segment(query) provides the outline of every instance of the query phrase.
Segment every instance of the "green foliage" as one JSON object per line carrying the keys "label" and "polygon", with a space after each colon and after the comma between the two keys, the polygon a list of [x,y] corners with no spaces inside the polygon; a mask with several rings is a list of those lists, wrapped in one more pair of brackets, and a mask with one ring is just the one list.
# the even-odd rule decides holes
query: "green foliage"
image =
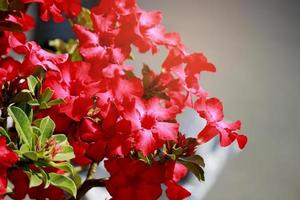
{"label": "green foliage", "polygon": [[11,141],[11,140],[6,130],[2,127],[0,127],[0,136],[5,136],[10,143]]}
{"label": "green foliage", "polygon": [[39,142],[40,144],[44,144],[52,135],[54,131],[55,127],[55,124],[53,120],[48,116],[44,118],[43,118],[40,123],[40,127],[39,129],[41,134],[39,138]]}
{"label": "green foliage", "polygon": [[38,186],[42,184],[43,182],[43,175],[40,173],[33,173],[28,175],[31,177],[29,178],[30,182],[29,180],[29,186],[30,188]]}
{"label": "green foliage", "polygon": [[90,30],[93,30],[93,23],[91,17],[91,11],[89,9],[83,8],[82,9],[79,15],[73,19],[72,18],[72,23],[81,25]]}
{"label": "green foliage", "polygon": [[[9,114],[13,120],[20,139],[19,143],[21,147],[20,149],[15,151],[21,159],[21,163],[32,163],[37,167],[34,171],[27,167],[24,168],[30,180],[30,187],[35,187],[44,184],[46,188],[50,185],[56,186],[64,190],[74,196],[76,195],[76,185],[74,181],[67,176],[54,173],[48,173],[43,169],[46,167],[51,167],[63,170],[74,178],[77,183],[80,181],[77,176],[78,176],[74,171],[74,167],[70,164],[69,160],[75,157],[72,146],[68,142],[66,135],[62,134],[54,134],[55,124],[53,120],[48,116],[41,119],[35,120],[33,124],[29,116],[20,108],[15,106],[11,106],[7,109]],[[43,97],[42,96],[43,101],[47,101],[51,98],[52,94],[49,89]],[[0,133],[9,138],[8,133],[2,128],[0,128]],[[35,89],[33,84],[30,92],[32,93]]]}
{"label": "green foliage", "polygon": [[73,180],[65,176],[59,174],[53,173],[49,173],[50,180],[50,184],[60,188],[67,192],[73,196],[76,197],[77,189],[75,184]]}
{"label": "green foliage", "polygon": [[55,48],[56,52],[59,53],[68,53],[70,56],[72,61],[81,61],[82,59],[82,58],[79,52],[78,47],[79,45],[77,41],[73,39],[70,39],[66,42],[60,39],[49,40],[49,46]]}
{"label": "green foliage", "polygon": [[41,83],[38,79],[31,75],[27,78],[27,82],[29,90],[32,94],[33,95],[37,94],[36,93],[36,89],[39,89],[41,87]]}
{"label": "green foliage", "polygon": [[144,64],[142,70],[143,80],[142,78],[144,89],[144,97],[145,99],[149,99],[153,97],[157,97],[163,99],[168,100],[170,99],[168,95],[165,92],[165,87],[161,86],[159,83],[159,76],[156,76],[150,69],[148,65]]}
{"label": "green foliage", "polygon": [[[21,90],[18,94],[17,93],[13,99],[13,102],[18,104],[19,107],[23,107],[24,109],[27,105],[32,106],[36,106],[40,108],[38,109],[47,109],[53,106],[58,105],[64,102],[63,99],[59,99],[61,98],[51,100],[52,97],[54,92],[52,89],[48,88],[47,87],[43,93],[41,93],[41,87],[42,83],[40,79],[37,77],[30,75],[27,79],[28,89],[25,89]],[[35,74],[38,76],[42,76],[43,71],[40,70],[40,71]]]}
{"label": "green foliage", "polygon": [[205,179],[203,167],[205,167],[204,161],[202,157],[198,155],[192,155],[194,156],[184,157],[180,157],[178,160],[178,162],[186,166],[189,170],[189,171],[193,173],[199,181],[205,181]]}
{"label": "green foliage", "polygon": [[15,124],[15,127],[21,140],[23,144],[27,144],[30,148],[30,150],[33,146],[33,131],[31,126],[31,122],[23,110],[15,106],[11,106],[8,108],[8,112],[9,114],[12,118]]}
{"label": "green foliage", "polygon": [[9,7],[9,3],[8,0],[0,0],[0,11],[7,11]]}
{"label": "green foliage", "polygon": [[58,135],[53,135],[50,139],[50,140],[53,139],[56,143],[57,145],[61,147],[60,150],[60,152],[55,155],[52,159],[54,161],[63,161],[72,159],[76,156],[75,155],[73,151],[73,147],[68,143],[67,138],[65,135],[61,134],[56,134]]}

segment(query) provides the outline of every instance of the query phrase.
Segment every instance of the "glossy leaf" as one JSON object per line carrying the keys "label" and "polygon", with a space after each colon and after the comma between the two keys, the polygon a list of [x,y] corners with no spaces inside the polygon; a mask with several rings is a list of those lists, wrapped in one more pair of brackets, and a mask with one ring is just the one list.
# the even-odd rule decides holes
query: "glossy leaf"
{"label": "glossy leaf", "polygon": [[42,184],[43,183],[43,179],[39,176],[39,174],[34,173],[30,175],[29,187],[32,188],[32,187],[36,187]]}
{"label": "glossy leaf", "polygon": [[23,156],[33,161],[37,161],[38,160],[38,156],[37,152],[33,151],[27,151],[29,152],[25,152],[24,151]]}
{"label": "glossy leaf", "polygon": [[63,190],[67,192],[76,198],[77,190],[76,186],[73,180],[66,176],[54,173],[49,173],[50,180],[50,184],[62,189]]}
{"label": "glossy leaf", "polygon": [[185,157],[181,157],[180,159],[185,161],[193,163],[199,165],[203,167],[205,167],[204,159],[199,155],[191,155],[193,156]]}
{"label": "glossy leaf", "polygon": [[42,95],[41,96],[39,100],[40,103],[47,102],[50,100],[53,95],[54,91],[49,88],[46,88],[46,89]]}
{"label": "glossy leaf", "polygon": [[9,114],[12,118],[15,123],[15,127],[23,143],[28,144],[30,148],[32,148],[32,144],[33,140],[32,141],[33,131],[31,125],[31,123],[29,119],[23,110],[17,107],[13,106],[12,106],[8,108],[8,112]]}
{"label": "glossy leaf", "polygon": [[188,168],[190,172],[192,172],[196,177],[199,181],[205,181],[204,172],[205,171],[201,168],[202,167],[192,162],[191,162],[180,160],[177,161],[182,164]]}
{"label": "glossy leaf", "polygon": [[66,162],[56,163],[51,161],[51,162],[48,163],[49,165],[55,168],[65,170],[63,171],[68,172],[72,175],[74,175],[74,168],[72,164],[68,162]]}
{"label": "glossy leaf", "polygon": [[48,116],[44,118],[43,118],[40,123],[40,127],[41,135],[39,139],[40,143],[43,144],[51,137],[53,133],[55,128],[55,124],[53,120]]}
{"label": "glossy leaf", "polygon": [[10,137],[6,130],[2,127],[0,127],[0,135],[5,136],[10,143],[11,141]]}
{"label": "glossy leaf", "polygon": [[30,75],[31,76],[27,77],[27,81],[28,87],[30,91],[32,94],[33,95],[35,95],[35,91],[37,86],[38,86],[39,82],[34,76]]}
{"label": "glossy leaf", "polygon": [[73,147],[69,145],[67,146],[63,146],[62,148],[62,152],[55,155],[53,159],[51,160],[56,161],[63,161],[70,160],[76,157],[75,156],[75,155],[73,151]]}

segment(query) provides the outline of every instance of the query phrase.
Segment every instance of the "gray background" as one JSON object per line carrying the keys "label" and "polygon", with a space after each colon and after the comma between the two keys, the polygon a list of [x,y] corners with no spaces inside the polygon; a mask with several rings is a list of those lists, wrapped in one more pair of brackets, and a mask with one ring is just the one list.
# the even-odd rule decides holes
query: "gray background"
{"label": "gray background", "polygon": [[[163,23],[169,31],[177,31],[181,33],[183,40],[189,51],[203,51],[207,56],[217,67],[217,74],[202,74],[202,83],[204,88],[208,89],[211,95],[220,97],[224,103],[226,118],[232,120],[239,119],[243,120],[243,131],[248,134],[250,140],[246,149],[238,155],[231,158],[219,178],[216,184],[205,199],[212,200],[296,200],[300,199],[300,175],[299,171],[300,163],[299,155],[300,151],[299,145],[300,139],[300,70],[299,66],[300,52],[300,1],[252,0],[139,0],[140,6],[148,10],[158,9],[162,11],[164,16]],[[153,65],[159,64],[162,60],[148,60]]]}

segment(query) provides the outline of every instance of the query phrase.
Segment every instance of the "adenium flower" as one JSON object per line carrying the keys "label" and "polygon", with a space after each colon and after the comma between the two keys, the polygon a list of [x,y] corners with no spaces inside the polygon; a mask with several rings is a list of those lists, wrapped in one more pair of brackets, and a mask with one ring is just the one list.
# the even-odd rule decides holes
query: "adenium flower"
{"label": "adenium flower", "polygon": [[198,134],[198,143],[206,143],[214,137],[219,134],[220,138],[220,142],[221,146],[227,146],[231,144],[235,140],[237,140],[239,146],[242,150],[244,148],[247,142],[247,138],[245,135],[239,134],[236,131],[240,129],[241,123],[242,122],[238,121],[231,123],[226,122],[223,120],[224,116],[223,111],[223,106],[220,100],[216,98],[204,99],[198,99],[195,103],[195,108],[201,117],[207,120],[207,124],[205,128]]}
{"label": "adenium flower", "polygon": [[39,3],[40,5],[40,16],[43,21],[48,21],[50,18],[50,13],[53,17],[54,22],[60,22],[64,21],[63,11],[69,17],[73,17],[77,16],[80,12],[81,11],[81,7],[80,0],[66,1],[68,0],[22,0],[22,2],[26,4],[33,3]]}
{"label": "adenium flower", "polygon": [[[120,118],[118,111],[114,104],[110,102],[107,114],[105,115],[101,121],[97,123],[90,119],[86,118],[82,121],[78,130],[74,136],[71,143],[78,155],[74,160],[75,162],[79,163],[83,163],[87,162],[87,159],[98,162],[102,160],[105,156],[109,157],[113,155],[127,155],[131,149],[132,145],[132,141],[130,140],[131,128],[131,123],[124,119]],[[81,152],[77,151],[77,148],[82,150]]]}
{"label": "adenium flower", "polygon": [[10,172],[9,171],[8,177],[14,186],[13,191],[14,192],[8,195],[15,200],[21,200],[25,198],[27,194],[31,199],[42,200],[47,200],[45,199],[54,200],[64,200],[65,196],[63,190],[51,185],[49,187],[45,188],[45,187],[46,186],[42,185],[35,187],[29,188],[29,181],[28,177],[25,172],[21,169],[15,169]]}
{"label": "adenium flower", "polygon": [[8,14],[7,18],[4,20],[7,22],[13,23],[19,26],[20,26],[21,30],[26,31],[33,29],[35,26],[35,22],[32,16],[22,12],[13,12],[15,13]]}
{"label": "adenium flower", "polygon": [[148,155],[149,153],[153,153],[154,150],[161,147],[164,142],[170,140],[176,141],[179,127],[180,126],[176,123],[167,122],[167,120],[173,120],[174,118],[173,113],[169,110],[165,108],[160,104],[160,100],[157,98],[152,98],[147,101],[141,101],[137,99],[131,103],[132,104],[125,108],[124,117],[132,122],[132,130],[135,134],[136,149],[140,150],[144,155]]}
{"label": "adenium flower", "polygon": [[91,66],[87,63],[83,62],[71,62],[69,61],[64,64],[60,66],[56,72],[47,72],[46,78],[44,86],[45,88],[49,87],[54,90],[53,98],[60,98],[64,99],[65,103],[60,106],[59,111],[63,113],[73,120],[78,121],[87,114],[89,110],[93,105],[93,101],[91,97],[95,95],[100,89],[100,81],[95,81],[91,78],[90,73]]}
{"label": "adenium flower", "polygon": [[2,196],[6,193],[7,183],[7,169],[13,166],[18,160],[18,156],[11,150],[7,147],[5,138],[1,136],[0,139],[0,175],[1,173],[0,180],[0,199],[2,199]]}
{"label": "adenium flower", "polygon": [[106,187],[111,196],[115,199],[122,200],[129,200],[127,199],[137,200],[141,199],[154,200],[158,199],[162,193],[161,185],[164,181],[164,169],[158,162],[154,163],[150,166],[143,162],[138,160],[132,160],[128,158],[111,158],[104,162],[106,170],[110,173],[111,177],[106,183]]}
{"label": "adenium flower", "polygon": [[[70,163],[55,163],[58,168],[49,168],[22,153],[20,162],[17,154],[20,146],[26,148],[16,133],[9,129],[11,140],[17,144],[15,152],[8,148],[5,137],[0,137],[0,199],[6,195],[7,180],[11,181],[14,186],[13,191],[9,196],[14,199],[24,199],[26,195],[35,199],[65,199],[65,185],[59,188],[52,182],[49,187],[45,182],[36,187],[30,188],[29,173],[43,169],[46,173],[51,172],[62,174],[59,167],[70,172],[71,163],[84,166],[103,161],[110,176],[105,185],[112,198],[120,200],[134,199],[156,200],[162,195],[162,184],[166,186],[165,194],[169,200],[185,200],[192,194],[180,185],[180,181],[187,175],[191,162],[195,168],[205,166],[196,151],[197,146],[219,135],[221,146],[228,146],[236,139],[240,149],[244,148],[247,142],[247,136],[238,133],[241,125],[240,120],[232,123],[224,121],[223,107],[221,101],[216,98],[210,98],[208,92],[203,89],[199,82],[201,72],[216,72],[215,66],[200,52],[193,53],[187,52],[179,34],[175,32],[169,33],[161,24],[162,16],[160,11],[143,11],[134,0],[103,0],[89,12],[85,10],[79,18],[74,19],[81,11],[80,0],[69,1],[65,0],[22,0],[18,7],[10,7],[10,1],[4,1],[5,12],[0,12],[0,104],[13,104],[24,111],[32,110],[28,117],[34,133],[44,131],[42,135],[64,133],[73,150],[69,145],[64,153],[76,154]],[[27,41],[24,32],[34,27],[34,19],[25,13],[27,6],[32,3],[38,3],[40,7],[40,16],[43,21],[48,21],[52,15],[55,22],[61,22],[68,17],[78,40],[67,42],[59,41],[58,52],[67,52],[71,54],[56,54],[45,50],[33,41]],[[154,72],[145,63],[141,78],[135,74],[135,67],[126,61],[133,59],[132,48],[136,48],[141,54],[150,51],[154,56],[158,51],[160,46],[166,48],[168,54],[163,62],[159,73]],[[176,117],[187,108],[193,108],[207,123],[204,129],[198,133],[197,138],[187,138],[180,132]],[[50,107],[38,105],[45,103],[41,97],[47,89],[53,99],[64,99],[63,103]],[[51,151],[52,159],[57,152],[63,150],[54,139],[47,142],[45,148]],[[42,85],[33,91],[29,81],[23,81],[30,75],[38,76]],[[55,123],[55,131],[52,121],[48,120],[47,128],[43,131],[41,117],[49,116]],[[22,60],[18,61],[9,56],[10,50],[25,56]],[[70,175],[69,186],[76,190],[75,184]],[[14,98],[22,90],[18,99]],[[190,170],[198,176],[196,170]],[[184,159],[196,159],[200,159],[184,161]]]}
{"label": "adenium flower", "polygon": [[[9,81],[14,81],[19,76],[20,76],[21,63],[15,60],[10,57],[5,57],[7,58],[0,59],[0,88],[2,88],[3,84],[7,83]],[[0,90],[0,102],[1,100],[2,94],[2,90]]]}
{"label": "adenium flower", "polygon": [[25,55],[25,57],[22,63],[23,66],[22,70],[24,74],[29,75],[39,66],[43,67],[46,70],[50,70],[59,71],[58,65],[66,62],[68,58],[68,54],[64,54],[58,55],[50,53],[42,49],[38,44],[33,41],[24,43],[25,42],[21,41],[16,37],[12,34],[8,37],[10,47],[13,48],[13,49],[16,53]]}

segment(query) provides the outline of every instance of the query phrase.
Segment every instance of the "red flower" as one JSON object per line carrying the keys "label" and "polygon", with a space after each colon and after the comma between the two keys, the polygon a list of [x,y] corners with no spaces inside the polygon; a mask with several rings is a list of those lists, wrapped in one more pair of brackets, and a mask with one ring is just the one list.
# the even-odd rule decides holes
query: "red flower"
{"label": "red flower", "polygon": [[25,42],[21,41],[12,34],[9,37],[9,44],[11,48],[13,48],[16,53],[20,54],[24,54],[25,56],[24,60],[22,64],[23,66],[22,71],[27,75],[31,74],[38,67],[36,66],[40,66],[42,67],[46,70],[50,70],[59,71],[58,65],[63,63],[67,61],[69,55],[65,54],[58,55],[50,53],[44,50],[37,44],[33,41],[24,43]]}
{"label": "red flower", "polygon": [[104,47],[100,45],[99,36],[95,33],[91,32],[82,26],[78,25],[73,25],[73,29],[77,36],[81,45],[80,46],[80,52],[83,57],[88,61],[96,63],[99,67],[104,66],[106,63],[107,65],[106,51]]}
{"label": "red flower", "polygon": [[19,26],[20,26],[21,30],[26,31],[33,29],[35,26],[35,22],[32,16],[29,15],[25,13],[21,12],[15,12],[17,13],[9,14],[5,20],[6,22],[10,22],[15,24]]}
{"label": "red flower", "polygon": [[60,73],[56,72],[48,72],[46,76],[44,87],[45,88],[49,87],[54,90],[54,94],[53,98],[61,98],[65,100],[65,103],[61,105],[59,111],[75,121],[79,121],[82,117],[86,116],[89,110],[93,105],[92,97],[100,90],[100,81],[95,81],[91,78],[90,73],[91,66],[87,63],[83,62],[73,62],[69,61],[59,67]]}
{"label": "red flower", "polygon": [[108,81],[109,85],[108,86],[110,90],[111,88],[112,95],[116,101],[121,102],[126,98],[138,97],[140,98],[143,94],[143,89],[142,85],[141,80],[137,78],[133,78],[127,79],[126,78],[121,76],[115,75],[115,77]]}
{"label": "red flower", "polygon": [[[128,121],[120,117],[119,113],[114,103],[110,103],[107,114],[103,117],[103,121],[101,123],[99,127],[99,131],[98,138],[95,143],[96,144],[91,145],[87,152],[88,155],[92,157],[98,157],[101,159],[96,159],[99,161],[103,159],[103,156],[120,155],[127,155],[131,149],[132,145],[131,137],[131,125],[130,121]],[[87,135],[84,136],[87,138]]]}
{"label": "red flower", "polygon": [[9,45],[8,40],[9,32],[7,31],[0,31],[0,47],[1,45],[0,51],[0,55],[6,55],[9,51]]}
{"label": "red flower", "polygon": [[163,172],[164,174],[164,168],[158,163],[154,163],[150,166],[141,161],[137,160],[132,160],[128,158],[112,158],[105,161],[105,167],[110,174],[111,175],[110,179],[106,183],[106,187],[111,196],[115,199],[122,200],[129,200],[127,199],[136,200],[144,199],[147,200],[155,200],[160,197],[162,192],[161,185],[164,180]]}
{"label": "red flower", "polygon": [[191,195],[191,193],[184,188],[177,184],[178,180],[179,181],[186,176],[188,172],[187,168],[183,165],[179,163],[176,163],[176,161],[168,161],[166,164],[165,169],[166,179],[165,183],[167,187],[166,192],[167,196],[169,200],[181,200],[185,199]]}
{"label": "red flower", "polygon": [[78,15],[80,13],[81,9],[80,0],[66,1],[68,0],[22,0],[22,2],[26,4],[29,3],[39,3],[41,4],[40,11],[41,19],[44,21],[48,21],[50,18],[50,13],[53,17],[54,22],[60,22],[64,21],[64,16],[63,18],[62,12],[65,12],[68,17],[74,17]]}
{"label": "red flower", "polygon": [[128,109],[124,113],[126,119],[131,121],[132,125],[132,129],[135,133],[136,145],[136,149],[140,150],[146,155],[153,152],[156,149],[161,147],[164,141],[172,140],[176,142],[179,125],[175,123],[166,122],[166,120],[170,120],[174,119],[173,113],[169,110],[161,106],[159,99],[153,98],[144,102],[137,99],[128,107],[124,109]]}
{"label": "red flower", "polygon": [[12,183],[14,185],[13,192],[12,194],[9,194],[10,197],[15,200],[20,200],[24,199],[28,192],[29,188],[29,182],[28,177],[24,172],[22,169],[17,169],[8,173],[8,177],[9,179]]}
{"label": "red flower", "polygon": [[80,51],[81,55],[85,58],[85,60],[97,66],[98,70],[102,68],[109,68],[111,64],[117,64],[121,66],[124,62],[129,56],[130,52],[130,47],[125,45],[121,46],[116,44],[113,39],[110,38],[116,37],[108,32],[110,41],[106,41],[105,37],[102,38],[101,32],[94,33],[79,25],[74,25],[73,28],[79,40],[80,44]]}
{"label": "red flower", "polygon": [[73,136],[74,140],[70,143],[73,145],[76,156],[74,161],[79,164],[84,164],[89,162],[88,160],[99,162],[106,156],[108,157],[114,155],[127,155],[131,149],[131,143],[130,139],[131,129],[131,123],[128,121],[121,118],[120,117],[116,107],[113,103],[110,103],[107,114],[105,114],[101,122],[97,123],[87,118],[82,121],[76,133],[77,134]]}
{"label": "red flower", "polygon": [[177,184],[173,181],[168,181],[166,184],[167,187],[166,192],[167,196],[169,200],[183,200],[188,198],[191,194],[190,192],[181,186]]}
{"label": "red flower", "polygon": [[6,193],[7,183],[7,169],[11,167],[18,161],[18,157],[14,152],[7,148],[6,141],[7,140],[3,137],[0,137],[0,175],[1,173],[0,180],[0,197]]}
{"label": "red flower", "polygon": [[63,190],[51,185],[45,189],[44,185],[36,186],[38,187],[29,188],[29,182],[28,177],[22,169],[18,169],[10,172],[8,176],[10,181],[11,181],[14,186],[13,190],[13,194],[8,195],[15,200],[21,200],[25,198],[27,194],[28,194],[31,199],[42,200],[47,200],[45,199],[54,200],[61,200],[65,199],[65,196]]}
{"label": "red flower", "polygon": [[223,111],[223,106],[221,102],[216,98],[211,98],[206,100],[204,99],[198,99],[195,103],[195,108],[200,116],[207,120],[207,124],[205,128],[198,134],[198,143],[206,143],[214,137],[219,134],[220,136],[220,142],[221,146],[227,146],[231,144],[235,140],[237,140],[239,146],[242,150],[244,148],[247,142],[247,138],[245,135],[237,134],[236,131],[240,129],[241,123],[240,121],[235,121],[237,122],[230,123],[223,121],[224,116]]}

